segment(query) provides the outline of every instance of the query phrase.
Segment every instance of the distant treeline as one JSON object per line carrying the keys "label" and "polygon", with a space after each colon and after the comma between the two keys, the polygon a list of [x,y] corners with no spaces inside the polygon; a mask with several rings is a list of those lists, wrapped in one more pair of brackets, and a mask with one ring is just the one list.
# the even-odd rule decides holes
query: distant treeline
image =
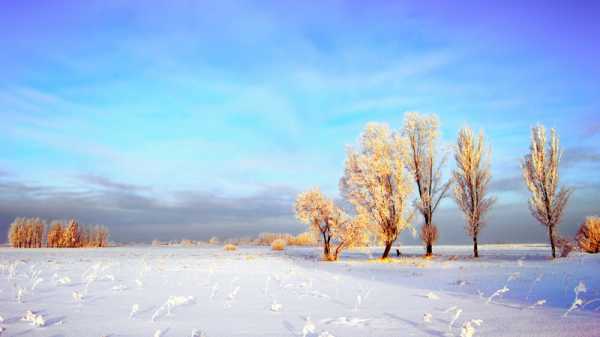
{"label": "distant treeline", "polygon": [[109,231],[105,226],[97,225],[79,225],[78,220],[72,219],[67,222],[63,221],[52,221],[48,228],[45,221],[39,218],[24,218],[16,218],[9,228],[8,239],[11,246],[17,248],[39,248],[43,247],[58,248],[100,247],[106,247],[108,243]]}

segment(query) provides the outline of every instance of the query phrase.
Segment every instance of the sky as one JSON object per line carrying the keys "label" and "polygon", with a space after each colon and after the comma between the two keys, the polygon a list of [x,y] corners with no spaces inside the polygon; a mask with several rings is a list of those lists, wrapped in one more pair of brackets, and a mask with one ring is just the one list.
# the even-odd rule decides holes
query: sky
{"label": "sky", "polygon": [[[530,128],[539,123],[557,129],[564,151],[561,182],[576,189],[560,227],[563,234],[571,236],[586,216],[600,213],[600,4],[595,1],[187,1],[47,1],[7,0],[0,2],[0,232],[4,233],[16,216],[38,216],[48,220],[76,217],[82,223],[108,225],[113,240],[120,242],[246,236],[266,231],[299,233],[306,228],[294,218],[293,203],[298,192],[318,185],[331,198],[341,199],[337,184],[343,172],[346,147],[356,145],[361,131],[369,121],[383,122],[398,130],[407,111],[438,114],[441,122],[440,148],[450,149],[460,128],[467,125],[484,132],[493,151],[491,192],[499,199],[481,235],[480,242],[545,242],[547,232],[528,214],[526,189],[521,178],[520,160],[528,150]],[[443,202],[434,222],[440,227],[440,243],[468,243],[463,220],[451,198]],[[410,235],[403,235],[400,243],[416,243]],[[454,166],[451,156],[445,171],[446,179]]]}

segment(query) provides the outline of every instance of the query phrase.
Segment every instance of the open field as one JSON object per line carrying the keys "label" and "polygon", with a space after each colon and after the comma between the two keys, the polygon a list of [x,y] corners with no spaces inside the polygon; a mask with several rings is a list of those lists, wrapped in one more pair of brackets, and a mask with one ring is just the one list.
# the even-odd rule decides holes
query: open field
{"label": "open field", "polygon": [[[320,262],[318,248],[289,248],[283,252],[272,252],[269,248],[243,247],[233,252],[223,251],[222,247],[203,248],[132,247],[100,249],[0,249],[0,309],[2,336],[195,336],[218,336],[334,336],[338,337],[399,336],[600,336],[600,256],[576,254],[564,259],[548,260],[548,247],[535,245],[483,246],[479,247],[482,257],[478,260],[470,259],[470,246],[438,246],[435,252],[441,255],[429,260],[421,259],[422,247],[402,247],[403,257],[390,259],[389,263],[371,260],[369,251],[347,252],[339,262]],[[22,320],[29,309],[32,313],[29,321]],[[372,256],[379,256],[380,250],[374,250]],[[576,300],[574,309],[568,312]]]}

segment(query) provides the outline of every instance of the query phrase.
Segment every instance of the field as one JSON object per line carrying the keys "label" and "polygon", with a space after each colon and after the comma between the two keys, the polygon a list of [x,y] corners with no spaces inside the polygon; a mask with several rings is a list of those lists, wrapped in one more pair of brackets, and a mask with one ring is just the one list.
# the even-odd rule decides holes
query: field
{"label": "field", "polygon": [[434,251],[439,255],[430,260],[421,259],[422,247],[402,247],[402,257],[383,262],[375,259],[381,251],[350,251],[338,262],[320,262],[317,248],[289,248],[283,252],[272,252],[269,248],[243,247],[228,253],[218,246],[193,248],[135,247],[95,249],[0,249],[0,309],[2,336],[207,336],[303,336],[337,337],[400,336],[600,336],[600,256],[576,254],[564,259],[548,260],[548,247],[541,245],[484,246],[480,248],[481,259],[469,258],[470,246],[440,246]]}

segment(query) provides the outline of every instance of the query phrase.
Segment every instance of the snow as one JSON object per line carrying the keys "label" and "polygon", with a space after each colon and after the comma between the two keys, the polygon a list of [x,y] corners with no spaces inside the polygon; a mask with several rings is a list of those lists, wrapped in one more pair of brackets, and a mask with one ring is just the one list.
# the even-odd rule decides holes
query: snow
{"label": "snow", "polygon": [[470,246],[436,246],[434,259],[422,259],[422,247],[401,247],[402,257],[383,261],[377,260],[379,249],[346,252],[338,262],[319,261],[320,249],[288,247],[285,252],[272,252],[270,248],[242,247],[230,253],[219,247],[132,247],[93,249],[0,249],[0,332],[2,336],[181,336],[226,337],[230,336],[351,337],[386,336],[600,336],[600,255],[575,254],[565,259],[548,260],[549,250],[545,245],[483,245],[480,249],[481,259],[470,258]]}

